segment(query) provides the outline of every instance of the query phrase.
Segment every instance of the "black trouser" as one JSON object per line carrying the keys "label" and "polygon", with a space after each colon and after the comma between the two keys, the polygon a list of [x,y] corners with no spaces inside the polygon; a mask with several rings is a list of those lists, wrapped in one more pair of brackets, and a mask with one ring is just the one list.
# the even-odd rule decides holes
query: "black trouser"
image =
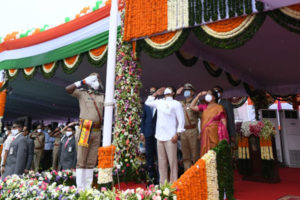
{"label": "black trouser", "polygon": [[41,162],[42,166],[42,170],[44,171],[50,169],[52,165],[52,154],[53,150],[44,150],[44,156]]}
{"label": "black trouser", "polygon": [[157,182],[158,179],[157,174],[158,174],[157,171],[155,164],[155,160],[157,160],[157,149],[156,140],[154,136],[149,136],[151,137],[145,137],[146,156],[146,158],[147,170],[149,174],[149,177],[152,181]]}

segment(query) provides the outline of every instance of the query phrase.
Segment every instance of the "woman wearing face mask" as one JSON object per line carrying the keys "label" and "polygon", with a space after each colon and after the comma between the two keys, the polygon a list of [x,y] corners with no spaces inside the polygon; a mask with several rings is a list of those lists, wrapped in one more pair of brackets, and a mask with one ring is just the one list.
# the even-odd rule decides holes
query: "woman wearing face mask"
{"label": "woman wearing face mask", "polygon": [[60,145],[59,154],[60,166],[61,170],[74,169],[75,169],[77,160],[77,155],[75,139],[74,135],[75,133],[75,127],[73,126],[68,126],[66,130],[65,135],[62,139]]}
{"label": "woman wearing face mask", "polygon": [[[201,146],[200,155],[202,156],[206,153],[211,149],[218,145],[219,141],[226,139],[228,142],[228,133],[226,127],[226,114],[224,109],[222,105],[217,104],[218,98],[218,94],[214,90],[210,90],[207,92],[200,92],[191,103],[191,109],[195,111],[203,111],[201,122],[201,138],[200,136]],[[200,97],[205,95],[205,100],[207,104],[196,105]]]}

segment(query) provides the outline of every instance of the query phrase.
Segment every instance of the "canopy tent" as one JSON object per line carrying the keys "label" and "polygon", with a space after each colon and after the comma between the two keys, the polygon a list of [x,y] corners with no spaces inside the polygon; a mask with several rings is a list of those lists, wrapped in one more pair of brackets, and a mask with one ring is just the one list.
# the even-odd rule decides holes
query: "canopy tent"
{"label": "canopy tent", "polygon": [[[297,51],[299,44],[298,35],[290,32],[277,24],[268,16],[258,31],[253,33],[253,37],[242,46],[231,50],[214,48],[204,44],[196,36],[192,31],[177,49],[179,52],[163,59],[152,59],[145,51],[149,53],[149,49],[141,52],[140,61],[143,69],[142,78],[143,85],[142,96],[146,96],[145,89],[153,85],[157,86],[170,85],[179,86],[187,82],[191,83],[199,90],[211,88],[215,85],[222,85],[226,91],[225,97],[240,96],[246,96],[242,81],[260,89],[265,89],[271,93],[284,95],[299,93],[298,81],[294,65],[297,61]],[[40,117],[47,119],[60,117],[65,120],[69,117],[76,117],[78,113],[76,101],[64,92],[64,87],[68,84],[81,79],[97,69],[92,67],[89,63],[101,65],[105,62],[105,55],[107,39],[107,35],[102,38],[99,43],[99,38],[94,38],[98,43],[92,42],[81,43],[88,37],[99,34],[99,29],[95,26],[108,27],[107,21],[103,25],[103,17],[108,16],[108,7],[106,6],[81,18],[71,21],[68,27],[72,28],[75,23],[85,29],[98,30],[97,34],[89,32],[89,36],[81,29],[70,33],[66,32],[62,36],[70,40],[61,39],[64,43],[54,43],[54,40],[60,41],[56,31],[51,32],[57,35],[47,42],[63,46],[74,45],[77,41],[81,42],[77,46],[85,47],[86,50],[100,46],[96,52],[98,60],[89,51],[89,59],[83,58],[82,64],[78,58],[64,59],[63,71],[59,66],[56,72],[56,66],[50,67],[45,64],[41,70],[46,78],[53,77],[52,79],[44,79],[40,72],[35,73],[34,68],[20,69],[27,79],[34,77],[33,81],[26,81],[20,73],[16,80],[9,82],[12,92],[8,97],[7,106],[7,119],[11,119],[17,116],[29,113],[35,118]],[[7,55],[16,56],[15,58],[22,55],[10,53],[11,50],[4,50],[12,48],[12,44],[19,46],[21,39],[7,41],[1,44],[2,50],[0,54],[2,59],[0,63],[1,68],[11,69],[8,74],[13,76],[14,69],[28,67],[33,65],[26,65],[18,59],[14,61],[20,65],[5,65],[6,60],[10,63],[15,63],[8,59]],[[218,79],[210,76],[202,61],[208,61],[241,80],[239,86],[235,87],[228,81],[228,74],[223,73]],[[49,50],[36,48],[42,59],[27,59],[30,64],[40,64],[56,60],[49,60]],[[39,45],[46,45],[50,31],[31,36],[40,41]],[[187,67],[182,64],[178,58],[191,57],[197,57],[196,61],[193,66]],[[75,55],[67,50],[62,54],[55,53],[57,59]],[[105,84],[105,66],[99,70]],[[26,43],[26,36],[23,40],[28,48],[33,48],[37,45],[30,46],[30,43]],[[85,50],[72,47],[76,54]],[[81,24],[93,18],[93,22],[89,21],[86,28]],[[63,29],[68,23],[51,30]],[[79,35],[85,38],[79,39],[75,37]],[[64,72],[73,73],[67,76]],[[22,48],[17,51],[26,52]],[[54,47],[53,51],[61,50]],[[75,42],[69,38],[76,38]],[[47,74],[47,69],[52,72]],[[45,51],[44,57],[41,51]],[[45,113],[43,117],[40,113]],[[72,63],[69,67],[68,63]]]}

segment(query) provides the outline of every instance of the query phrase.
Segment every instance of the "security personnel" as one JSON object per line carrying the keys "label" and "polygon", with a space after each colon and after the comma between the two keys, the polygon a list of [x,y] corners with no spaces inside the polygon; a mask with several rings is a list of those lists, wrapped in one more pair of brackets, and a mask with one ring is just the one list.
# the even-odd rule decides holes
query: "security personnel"
{"label": "security personnel", "polygon": [[199,113],[195,112],[190,109],[190,105],[193,99],[194,93],[195,95],[195,90],[193,86],[191,84],[187,83],[182,87],[177,90],[177,94],[181,94],[183,90],[185,99],[184,101],[180,101],[182,105],[184,110],[185,120],[185,132],[183,132],[180,136],[182,153],[184,168],[185,171],[191,167],[199,158],[200,157],[200,153],[199,146],[200,148],[198,137],[199,133],[198,126],[198,121],[200,117]]}
{"label": "security personnel", "polygon": [[66,130],[65,134],[61,140],[59,150],[59,157],[60,169],[63,170],[71,169],[75,169],[77,160],[76,144],[75,137],[75,127],[73,126],[68,126]]}
{"label": "security personnel", "polygon": [[2,177],[3,180],[6,176],[16,174],[20,175],[24,173],[26,167],[27,157],[27,147],[28,147],[26,138],[23,136],[22,132],[23,128],[23,124],[20,122],[15,122],[12,127],[12,133],[13,139],[9,149],[9,152],[6,161],[5,166],[1,166],[4,168],[4,173]]}
{"label": "security personnel", "polygon": [[58,168],[59,152],[60,143],[62,138],[62,134],[63,126],[59,127],[57,127],[51,134],[50,132],[50,136],[55,138],[53,150],[52,168],[55,170],[59,169]]}
{"label": "security personnel", "polygon": [[[79,190],[84,190],[90,188],[93,180],[93,168],[96,166],[98,154],[98,147],[100,146],[101,136],[101,128],[103,112],[104,102],[104,94],[98,92],[98,90],[101,85],[101,81],[100,77],[97,73],[93,73],[82,81],[78,81],[66,87],[66,91],[74,97],[78,99],[80,108],[80,131],[76,133],[76,140],[78,141],[76,173],[76,183]],[[88,85],[88,89],[77,89],[84,85]]]}
{"label": "security personnel", "polygon": [[45,136],[43,132],[42,131],[42,124],[38,125],[36,130],[32,133],[31,133],[30,137],[34,139],[34,152],[33,169],[37,172],[39,170],[40,162],[42,158],[44,150],[45,140]]}

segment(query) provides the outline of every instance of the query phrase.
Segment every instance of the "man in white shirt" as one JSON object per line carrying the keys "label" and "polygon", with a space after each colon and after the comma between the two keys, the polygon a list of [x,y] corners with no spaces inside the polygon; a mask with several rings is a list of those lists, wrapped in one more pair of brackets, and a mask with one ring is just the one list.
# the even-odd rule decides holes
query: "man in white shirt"
{"label": "man in white shirt", "polygon": [[[180,133],[185,132],[184,125],[185,122],[183,108],[179,102],[173,99],[175,92],[174,88],[168,87],[166,88],[161,88],[154,93],[153,95],[149,96],[145,103],[146,105],[151,107],[157,109],[157,120],[155,137],[157,140],[158,164],[159,165],[160,183],[163,184],[170,177],[171,183],[177,180],[178,176],[177,150],[177,141]],[[163,93],[166,98],[157,100],[155,99],[158,95],[162,95]],[[168,162],[170,167],[170,176],[168,175]]]}

